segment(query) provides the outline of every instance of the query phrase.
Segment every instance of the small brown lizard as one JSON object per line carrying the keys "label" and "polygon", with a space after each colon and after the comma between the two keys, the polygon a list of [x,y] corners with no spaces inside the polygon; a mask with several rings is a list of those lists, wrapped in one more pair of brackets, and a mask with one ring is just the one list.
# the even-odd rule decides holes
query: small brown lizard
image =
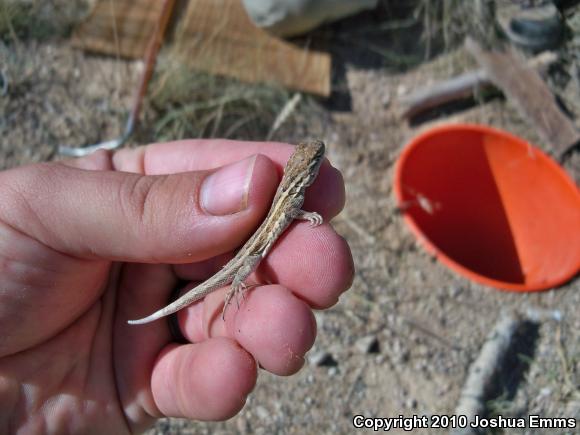
{"label": "small brown lizard", "polygon": [[307,212],[301,209],[304,202],[306,188],[312,184],[316,178],[320,167],[324,159],[325,145],[319,139],[299,144],[286,165],[283,177],[277,190],[267,217],[256,231],[231,260],[218,272],[209,279],[198,285],[170,304],[156,312],[142,319],[128,321],[129,324],[145,324],[174,313],[226,285],[231,283],[231,287],[226,296],[223,315],[233,296],[246,289],[245,280],[257,267],[262,259],[266,256],[276,241],[294,219],[308,220],[313,227],[322,224],[322,218],[317,212]]}

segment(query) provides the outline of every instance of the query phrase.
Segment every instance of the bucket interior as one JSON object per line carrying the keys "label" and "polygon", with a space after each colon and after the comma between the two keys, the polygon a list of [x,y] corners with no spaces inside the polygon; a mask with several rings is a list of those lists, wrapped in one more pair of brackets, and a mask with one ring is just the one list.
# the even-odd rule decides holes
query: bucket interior
{"label": "bucket interior", "polygon": [[396,181],[399,199],[405,210],[414,232],[427,243],[429,248],[441,257],[442,261],[467,276],[497,287],[519,290],[530,290],[550,287],[575,275],[580,267],[580,192],[559,166],[541,152],[515,137],[488,129],[474,127],[450,129],[427,135],[412,143],[402,159]]}

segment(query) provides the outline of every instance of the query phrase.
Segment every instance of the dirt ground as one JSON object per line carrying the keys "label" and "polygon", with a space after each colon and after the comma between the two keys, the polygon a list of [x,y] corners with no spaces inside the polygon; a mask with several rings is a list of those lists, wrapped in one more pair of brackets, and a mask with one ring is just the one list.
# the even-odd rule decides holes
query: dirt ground
{"label": "dirt ground", "polygon": [[[399,117],[396,98],[431,81],[458,74],[471,62],[461,49],[450,50],[403,72],[384,65],[373,65],[342,47],[334,47],[335,61],[342,68],[334,84],[339,91],[327,101],[309,100],[309,116],[298,114],[273,139],[294,143],[308,136],[322,138],[328,145],[328,159],[343,172],[347,191],[346,210],[331,223],[350,243],[357,271],[352,287],[331,310],[316,313],[319,335],[303,369],[297,375],[283,379],[261,371],[257,385],[242,413],[226,422],[206,423],[161,419],[150,434],[204,433],[351,433],[353,415],[382,416],[452,414],[469,368],[503,310],[529,307],[560,311],[563,320],[530,324],[520,337],[502,374],[501,386],[486,405],[493,415],[580,418],[580,282],[577,278],[557,289],[529,294],[503,292],[471,282],[440,265],[417,244],[397,211],[392,190],[394,164],[406,142],[420,131],[442,122],[474,122],[508,130],[542,147],[542,142],[509,102],[499,98],[413,127]],[[55,148],[60,144],[88,144],[113,137],[123,129],[124,116],[143,64],[85,54],[70,47],[67,37],[40,39],[31,38],[0,45],[1,69],[9,81],[7,94],[0,97],[0,167],[4,168],[56,158]],[[580,114],[578,81],[571,80],[563,85],[555,79],[552,85],[566,99],[573,114]],[[579,152],[571,156],[565,166],[576,180],[580,179]],[[138,133],[131,146],[154,140],[145,125]],[[553,434],[575,432],[540,429],[529,429],[504,433]],[[145,110],[144,123],[154,123],[158,112],[148,104]],[[420,433],[440,433],[432,429]],[[580,7],[575,11],[580,22]]]}

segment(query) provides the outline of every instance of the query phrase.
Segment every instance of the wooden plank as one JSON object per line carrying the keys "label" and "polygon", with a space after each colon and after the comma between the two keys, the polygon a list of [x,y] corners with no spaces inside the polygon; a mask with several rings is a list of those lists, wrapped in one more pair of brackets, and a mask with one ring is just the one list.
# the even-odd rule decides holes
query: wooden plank
{"label": "wooden plank", "polygon": [[176,52],[184,63],[193,68],[214,74],[234,77],[247,82],[273,82],[289,88],[325,96],[330,94],[331,59],[329,54],[296,45],[273,36],[254,25],[248,16],[240,0],[190,0],[176,38]]}
{"label": "wooden plank", "polygon": [[568,150],[580,140],[580,135],[571,121],[560,110],[553,95],[537,71],[528,65],[515,53],[511,51],[502,52],[485,50],[472,39],[468,39],[466,43],[467,48],[477,61],[491,81],[504,92],[507,98],[514,103],[520,113],[536,130],[542,139],[551,147],[550,151],[560,159]]}
{"label": "wooden plank", "polygon": [[163,34],[168,20],[160,23],[160,19],[164,14],[164,6],[166,2],[158,0],[98,0],[87,20],[80,24],[73,33],[72,42],[74,46],[89,51],[135,59],[144,57],[148,44],[158,25],[162,24],[161,34]]}

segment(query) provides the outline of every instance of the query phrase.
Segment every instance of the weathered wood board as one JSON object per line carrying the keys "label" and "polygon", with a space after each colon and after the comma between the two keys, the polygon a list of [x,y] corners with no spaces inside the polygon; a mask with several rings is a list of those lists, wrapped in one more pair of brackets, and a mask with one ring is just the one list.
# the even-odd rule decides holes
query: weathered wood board
{"label": "weathered wood board", "polygon": [[[189,0],[183,13],[174,20],[178,27],[170,48],[179,61],[191,68],[219,75],[227,76],[254,83],[265,82],[275,83],[288,88],[324,96],[329,96],[331,85],[331,56],[325,52],[312,50],[305,41],[302,46],[273,36],[254,25],[248,16],[240,0]],[[72,40],[75,46],[95,52],[132,58],[143,58],[149,40],[162,15],[164,0],[98,0],[89,19],[76,29]]]}
{"label": "weathered wood board", "polygon": [[569,148],[580,140],[580,134],[575,128],[573,124],[558,107],[554,96],[537,71],[528,65],[516,54],[510,51],[503,52],[484,50],[476,41],[469,39],[465,45],[493,83],[501,89],[522,115],[538,133],[550,148],[549,151],[559,158],[563,156]]}
{"label": "weathered wood board", "polygon": [[176,37],[175,48],[178,55],[185,63],[193,68],[220,75],[233,77],[250,82],[273,82],[289,88],[326,96],[330,94],[331,58],[329,54],[312,50],[275,37],[254,25],[248,16],[240,0],[190,0]]}
{"label": "weathered wood board", "polygon": [[163,26],[160,33],[162,36],[169,21],[169,14],[164,14],[165,8],[169,7],[173,8],[174,1],[160,0],[98,0],[94,6],[89,17],[76,28],[73,34],[72,41],[74,46],[85,50],[99,53],[136,59],[144,57],[150,40],[158,25]]}

